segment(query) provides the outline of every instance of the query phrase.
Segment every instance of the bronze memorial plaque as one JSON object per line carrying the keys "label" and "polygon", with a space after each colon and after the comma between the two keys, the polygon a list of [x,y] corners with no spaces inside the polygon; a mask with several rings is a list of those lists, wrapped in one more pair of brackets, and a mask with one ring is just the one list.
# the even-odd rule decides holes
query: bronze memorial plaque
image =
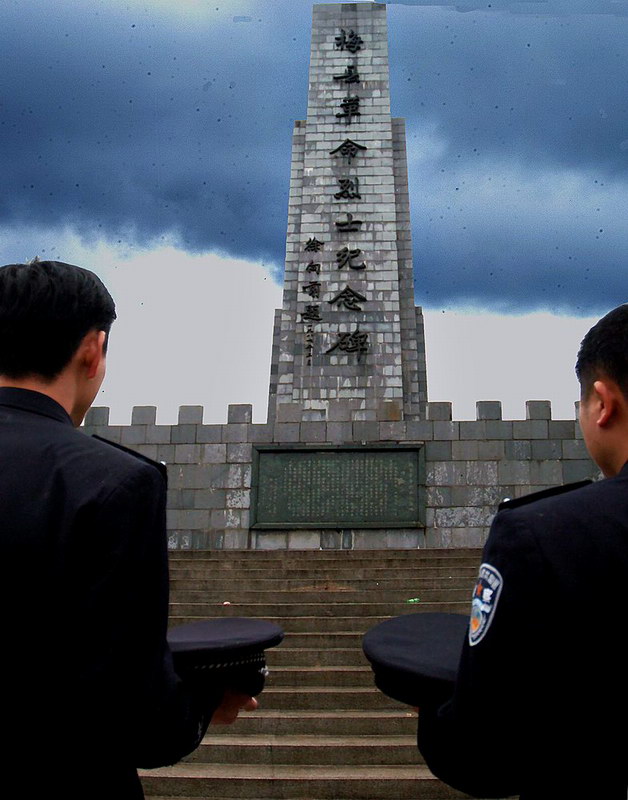
{"label": "bronze memorial plaque", "polygon": [[381,528],[421,526],[420,467],[421,450],[417,447],[349,447],[330,448],[256,448],[253,489],[254,493],[252,526],[259,529],[304,528]]}

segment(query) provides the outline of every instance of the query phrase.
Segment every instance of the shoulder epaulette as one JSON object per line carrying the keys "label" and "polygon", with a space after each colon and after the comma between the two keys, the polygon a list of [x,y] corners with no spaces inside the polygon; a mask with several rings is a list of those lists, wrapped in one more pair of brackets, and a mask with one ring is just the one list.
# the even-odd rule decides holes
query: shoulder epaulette
{"label": "shoulder epaulette", "polygon": [[167,484],[167,468],[165,463],[156,461],[138,452],[113,441],[104,438],[93,433],[92,437],[128,454],[158,469],[164,480]]}
{"label": "shoulder epaulette", "polygon": [[581,481],[554,487],[529,494],[518,498],[506,499],[498,504],[498,511],[513,509],[535,502],[539,500],[569,492],[591,484],[593,480],[587,479]]}

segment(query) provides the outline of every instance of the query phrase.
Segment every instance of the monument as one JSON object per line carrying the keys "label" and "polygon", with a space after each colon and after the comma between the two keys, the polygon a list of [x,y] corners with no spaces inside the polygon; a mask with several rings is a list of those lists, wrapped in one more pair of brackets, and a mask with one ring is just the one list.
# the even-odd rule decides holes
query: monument
{"label": "monument", "polygon": [[[276,314],[270,390],[269,419],[326,420],[335,416],[344,420],[417,419],[425,413],[427,393],[422,311],[415,307],[404,121],[391,118],[385,5],[360,3],[314,5],[307,118],[294,125],[283,306]],[[349,413],[331,407],[346,404]],[[288,411],[283,405],[296,404]]]}
{"label": "monument", "polygon": [[575,420],[552,420],[549,401],[527,401],[525,420],[502,420],[500,401],[478,401],[475,421],[453,421],[451,403],[428,403],[422,312],[414,304],[410,215],[403,120],[391,118],[385,5],[374,3],[338,3],[314,5],[307,118],[294,128],[283,306],[275,315],[267,424],[253,424],[250,405],[230,405],[226,424],[203,424],[203,407],[183,406],[176,425],[157,425],[154,407],[134,407],[130,426],[109,426],[107,408],[91,409],[85,430],[118,441],[169,465],[169,542],[172,549],[359,549],[482,546],[499,500],[596,475]]}

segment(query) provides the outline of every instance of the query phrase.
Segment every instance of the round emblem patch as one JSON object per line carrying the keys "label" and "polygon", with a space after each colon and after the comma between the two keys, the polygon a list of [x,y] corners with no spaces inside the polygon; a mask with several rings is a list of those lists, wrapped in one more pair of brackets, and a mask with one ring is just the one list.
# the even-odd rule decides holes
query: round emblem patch
{"label": "round emblem patch", "polygon": [[490,626],[503,584],[502,576],[496,568],[484,562],[480,567],[478,579],[473,594],[469,630],[469,643],[472,647],[481,641]]}

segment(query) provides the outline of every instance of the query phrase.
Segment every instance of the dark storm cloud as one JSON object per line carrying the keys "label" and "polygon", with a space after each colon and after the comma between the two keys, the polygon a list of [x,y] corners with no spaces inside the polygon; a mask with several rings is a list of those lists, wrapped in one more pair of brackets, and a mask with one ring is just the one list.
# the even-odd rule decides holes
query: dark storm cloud
{"label": "dark storm cloud", "polygon": [[[311,3],[305,0],[246,1],[181,4],[175,11],[157,3],[79,2],[44,5],[33,0],[8,0],[0,11],[3,40],[0,74],[1,225],[69,225],[84,236],[145,245],[172,235],[188,251],[213,251],[281,264],[284,250],[292,122],[305,116]],[[418,300],[429,306],[475,305],[516,311],[545,308],[575,313],[596,312],[625,299],[623,260],[628,248],[628,62],[626,1],[578,0],[533,3],[493,0],[478,11],[479,2],[391,4],[388,10],[393,113],[407,119]]]}
{"label": "dark storm cloud", "polygon": [[525,14],[563,16],[572,16],[576,14],[611,14],[615,16],[624,16],[628,14],[628,0],[485,0],[481,2],[477,0],[375,0],[386,5],[399,4],[403,5],[451,7],[458,11],[465,12],[476,10],[493,12],[506,11],[517,14]]}
{"label": "dark storm cloud", "polygon": [[306,93],[309,46],[305,26],[298,41],[289,26],[282,26],[264,9],[253,17],[235,16],[219,2],[202,15],[109,3],[54,4],[47,13],[40,5],[20,0],[0,10],[3,35],[0,137],[3,166],[3,190],[0,197],[0,224],[71,224],[88,237],[102,235],[145,243],[165,235],[176,235],[180,244],[192,250],[210,249],[245,256],[280,258],[282,231],[285,227],[292,119],[302,115]]}
{"label": "dark storm cloud", "polygon": [[[625,255],[628,250],[628,123],[626,21],[606,15],[551,18],[489,13],[458,14],[452,10],[399,7],[390,10],[393,113],[407,116],[413,211],[413,231],[419,298],[428,305],[469,303],[514,311],[544,308],[576,313],[594,313],[626,300]],[[409,24],[420,10],[422,26]]]}

